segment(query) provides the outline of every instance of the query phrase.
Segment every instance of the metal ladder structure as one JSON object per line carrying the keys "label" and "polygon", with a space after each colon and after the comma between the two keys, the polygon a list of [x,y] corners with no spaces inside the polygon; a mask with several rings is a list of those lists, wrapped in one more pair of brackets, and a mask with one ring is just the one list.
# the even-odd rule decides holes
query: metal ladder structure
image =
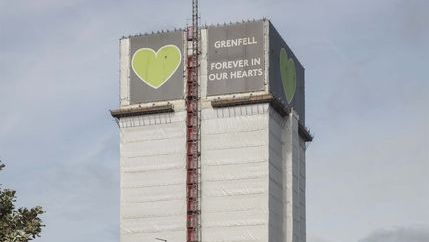
{"label": "metal ladder structure", "polygon": [[[187,219],[186,223],[187,229],[187,242],[201,242],[201,212],[201,188],[200,184],[201,178],[200,169],[201,171],[200,160],[201,155],[200,153],[201,147],[200,140],[200,118],[201,120],[199,86],[198,79],[199,57],[200,53],[199,48],[199,39],[200,41],[199,29],[198,0],[192,0],[192,26],[188,27],[186,35],[188,47],[187,56],[187,72],[186,95],[186,105],[187,115],[186,119],[187,135],[186,150],[187,148],[187,161],[186,165],[187,175],[186,182]],[[188,46],[192,43],[191,47]]]}

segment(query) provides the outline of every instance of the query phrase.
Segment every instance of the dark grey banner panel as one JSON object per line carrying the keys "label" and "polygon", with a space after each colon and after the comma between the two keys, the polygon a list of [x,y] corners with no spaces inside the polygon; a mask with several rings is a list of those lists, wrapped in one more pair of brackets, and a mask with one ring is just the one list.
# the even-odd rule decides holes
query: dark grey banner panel
{"label": "dark grey banner panel", "polygon": [[212,26],[208,27],[208,32],[207,83],[207,95],[212,96],[237,93],[260,91],[264,90],[265,69],[264,46],[264,20],[219,26]]}
{"label": "dark grey banner panel", "polygon": [[146,103],[160,101],[167,101],[181,99],[184,97],[183,59],[184,53],[184,36],[182,31],[160,33],[149,35],[134,36],[130,37],[130,104]]}
{"label": "dark grey banner panel", "polygon": [[288,107],[293,108],[299,115],[301,120],[305,125],[305,72],[304,68],[275,28],[270,24],[269,32],[270,46],[269,69],[270,91],[273,95],[281,100]]}

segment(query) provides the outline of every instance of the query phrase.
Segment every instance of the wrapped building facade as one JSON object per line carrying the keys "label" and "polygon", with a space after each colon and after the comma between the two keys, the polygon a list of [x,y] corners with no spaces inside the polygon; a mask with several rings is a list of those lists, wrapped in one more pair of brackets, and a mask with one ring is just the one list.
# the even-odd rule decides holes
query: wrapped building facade
{"label": "wrapped building facade", "polygon": [[[281,242],[306,242],[305,211],[305,144],[313,139],[305,127],[304,68],[269,21],[261,20],[225,25],[209,26],[201,29],[198,72],[199,92],[199,128],[198,203],[200,240],[206,242]],[[192,52],[186,32],[177,31],[127,37],[120,40],[120,108],[111,112],[118,122],[120,130],[121,196],[121,242],[154,241],[157,237],[172,242],[187,242],[189,182],[186,160],[188,154],[187,145],[190,130],[187,125],[187,88],[189,56]]]}

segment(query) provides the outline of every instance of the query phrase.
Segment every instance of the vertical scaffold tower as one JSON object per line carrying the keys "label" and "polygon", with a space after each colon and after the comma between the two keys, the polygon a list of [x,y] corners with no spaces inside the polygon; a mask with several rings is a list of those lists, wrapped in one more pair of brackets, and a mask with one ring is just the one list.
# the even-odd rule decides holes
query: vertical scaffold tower
{"label": "vertical scaffold tower", "polygon": [[187,33],[188,49],[191,42],[191,50],[187,52],[187,85],[186,99],[187,117],[186,121],[187,129],[187,141],[186,145],[187,153],[187,179],[186,183],[187,187],[187,242],[197,242],[201,241],[200,210],[200,151],[200,102],[198,77],[199,59],[199,29],[198,0],[192,0],[192,26],[187,28]]}

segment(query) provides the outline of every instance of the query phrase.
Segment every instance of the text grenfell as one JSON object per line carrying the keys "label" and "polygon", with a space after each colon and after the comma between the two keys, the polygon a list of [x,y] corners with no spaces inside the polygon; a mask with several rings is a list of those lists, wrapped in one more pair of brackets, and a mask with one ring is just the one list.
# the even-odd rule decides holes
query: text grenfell
{"label": "text grenfell", "polygon": [[242,38],[226,40],[221,40],[217,41],[214,43],[214,47],[217,49],[224,48],[237,47],[239,46],[254,45],[258,43],[255,37],[245,37],[247,38]]}

